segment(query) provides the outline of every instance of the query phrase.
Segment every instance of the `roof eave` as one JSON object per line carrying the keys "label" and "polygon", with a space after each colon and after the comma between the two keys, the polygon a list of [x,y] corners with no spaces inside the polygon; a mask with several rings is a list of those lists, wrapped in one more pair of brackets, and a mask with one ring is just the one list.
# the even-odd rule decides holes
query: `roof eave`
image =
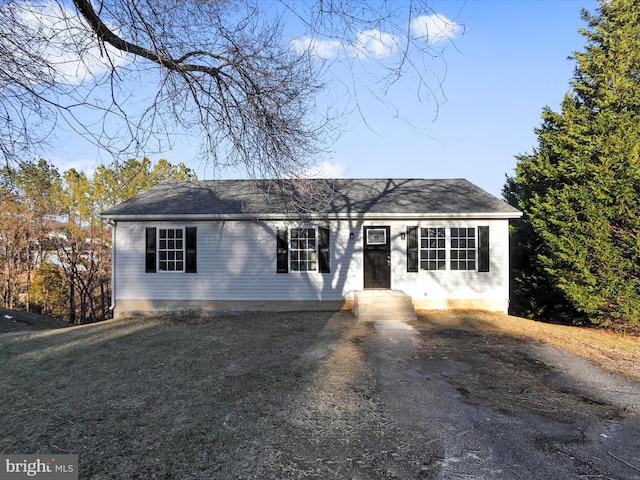
{"label": "roof eave", "polygon": [[404,219],[408,220],[419,219],[439,220],[454,219],[513,219],[522,217],[522,212],[516,211],[512,212],[485,212],[463,213],[444,213],[440,212],[418,213],[361,213],[295,214],[279,214],[275,213],[261,214],[138,214],[132,215],[112,214],[100,215],[101,218],[113,221],[228,221],[236,220],[241,221],[276,220],[299,219],[355,220],[385,220]]}

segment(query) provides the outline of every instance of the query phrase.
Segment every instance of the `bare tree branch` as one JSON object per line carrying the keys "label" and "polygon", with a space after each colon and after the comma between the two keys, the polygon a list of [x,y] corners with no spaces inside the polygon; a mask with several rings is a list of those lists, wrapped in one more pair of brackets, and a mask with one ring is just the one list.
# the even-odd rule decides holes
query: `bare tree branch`
{"label": "bare tree branch", "polygon": [[[318,94],[324,91],[327,69],[336,63],[380,74],[379,92],[370,91],[381,99],[406,75],[417,78],[418,92],[426,88],[428,98],[438,97],[439,81],[432,82],[428,66],[421,58],[439,58],[439,40],[447,37],[446,20],[436,24],[428,0],[372,3],[362,0],[329,0],[305,2],[259,2],[255,0],[73,0],[73,10],[65,0],[7,0],[0,7],[0,153],[7,163],[55,141],[57,128],[64,125],[116,157],[123,153],[130,157],[168,151],[178,138],[199,145],[199,154],[216,169],[237,168],[254,177],[291,177],[306,169],[334,139],[334,116]],[[428,25],[440,25],[437,37],[425,32]],[[353,84],[373,85],[354,74]],[[418,19],[423,21],[420,36],[414,33]],[[337,114],[351,107],[336,104]],[[331,49],[332,56],[320,54]]]}
{"label": "bare tree branch", "polygon": [[[115,34],[99,17],[96,13],[92,5],[90,0],[73,0],[73,3],[100,40],[111,45],[115,48],[124,52],[148,59],[169,70],[180,72],[201,72],[216,77],[219,72],[217,68],[201,65],[188,63],[184,63],[188,58],[202,56],[207,56],[219,61],[224,61],[210,52],[201,51],[187,52],[180,58],[176,59],[163,55],[157,51],[153,51],[129,42]],[[144,22],[144,18],[136,7],[136,2],[131,2],[139,18]],[[151,27],[145,23],[145,29],[150,33],[152,32]]]}

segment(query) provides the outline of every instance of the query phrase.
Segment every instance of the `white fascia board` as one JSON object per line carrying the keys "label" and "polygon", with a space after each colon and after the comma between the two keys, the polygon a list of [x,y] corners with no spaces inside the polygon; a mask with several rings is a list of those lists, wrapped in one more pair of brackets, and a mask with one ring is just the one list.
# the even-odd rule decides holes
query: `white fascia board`
{"label": "white fascia board", "polygon": [[214,220],[221,221],[239,220],[246,221],[302,219],[347,220],[393,220],[432,219],[436,220],[453,219],[510,219],[522,217],[522,212],[493,212],[485,213],[479,212],[477,213],[422,213],[402,214],[380,213],[369,214],[365,213],[355,214],[338,214],[334,213],[317,215],[311,215],[251,214],[183,214],[159,215],[155,214],[143,215],[101,215],[102,218],[114,221],[208,221]]}
{"label": "white fascia board", "polygon": [[505,213],[501,212],[496,212],[484,213],[480,212],[476,213],[441,213],[433,212],[431,213],[413,213],[397,214],[383,213],[346,215],[338,214],[328,214],[322,217],[330,219],[344,219],[349,220],[353,219],[382,220],[426,219],[442,220],[449,219],[503,219],[518,218],[522,216],[522,212]]}

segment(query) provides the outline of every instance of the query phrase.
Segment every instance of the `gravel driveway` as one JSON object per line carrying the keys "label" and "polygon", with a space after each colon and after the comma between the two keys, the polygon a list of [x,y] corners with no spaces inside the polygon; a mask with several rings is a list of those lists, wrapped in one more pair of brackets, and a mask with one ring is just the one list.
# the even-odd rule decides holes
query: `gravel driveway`
{"label": "gravel driveway", "polygon": [[385,414],[421,448],[423,457],[432,459],[423,464],[420,478],[459,479],[640,479],[640,385],[595,367],[587,361],[561,350],[500,335],[444,328],[421,331],[402,323],[377,323],[375,333],[365,345],[366,359],[372,367]]}

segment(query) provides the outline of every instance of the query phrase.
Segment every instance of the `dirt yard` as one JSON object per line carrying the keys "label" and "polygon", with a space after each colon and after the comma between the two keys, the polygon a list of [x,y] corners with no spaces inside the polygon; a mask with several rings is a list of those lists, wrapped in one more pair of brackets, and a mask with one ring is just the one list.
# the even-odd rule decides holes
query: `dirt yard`
{"label": "dirt yard", "polygon": [[640,479],[640,344],[636,338],[544,324],[478,312],[423,312],[413,324],[378,325],[358,323],[350,312],[286,313],[207,319],[130,319],[71,328],[0,334],[0,416],[3,420],[0,453],[78,453],[81,479],[529,479]]}

